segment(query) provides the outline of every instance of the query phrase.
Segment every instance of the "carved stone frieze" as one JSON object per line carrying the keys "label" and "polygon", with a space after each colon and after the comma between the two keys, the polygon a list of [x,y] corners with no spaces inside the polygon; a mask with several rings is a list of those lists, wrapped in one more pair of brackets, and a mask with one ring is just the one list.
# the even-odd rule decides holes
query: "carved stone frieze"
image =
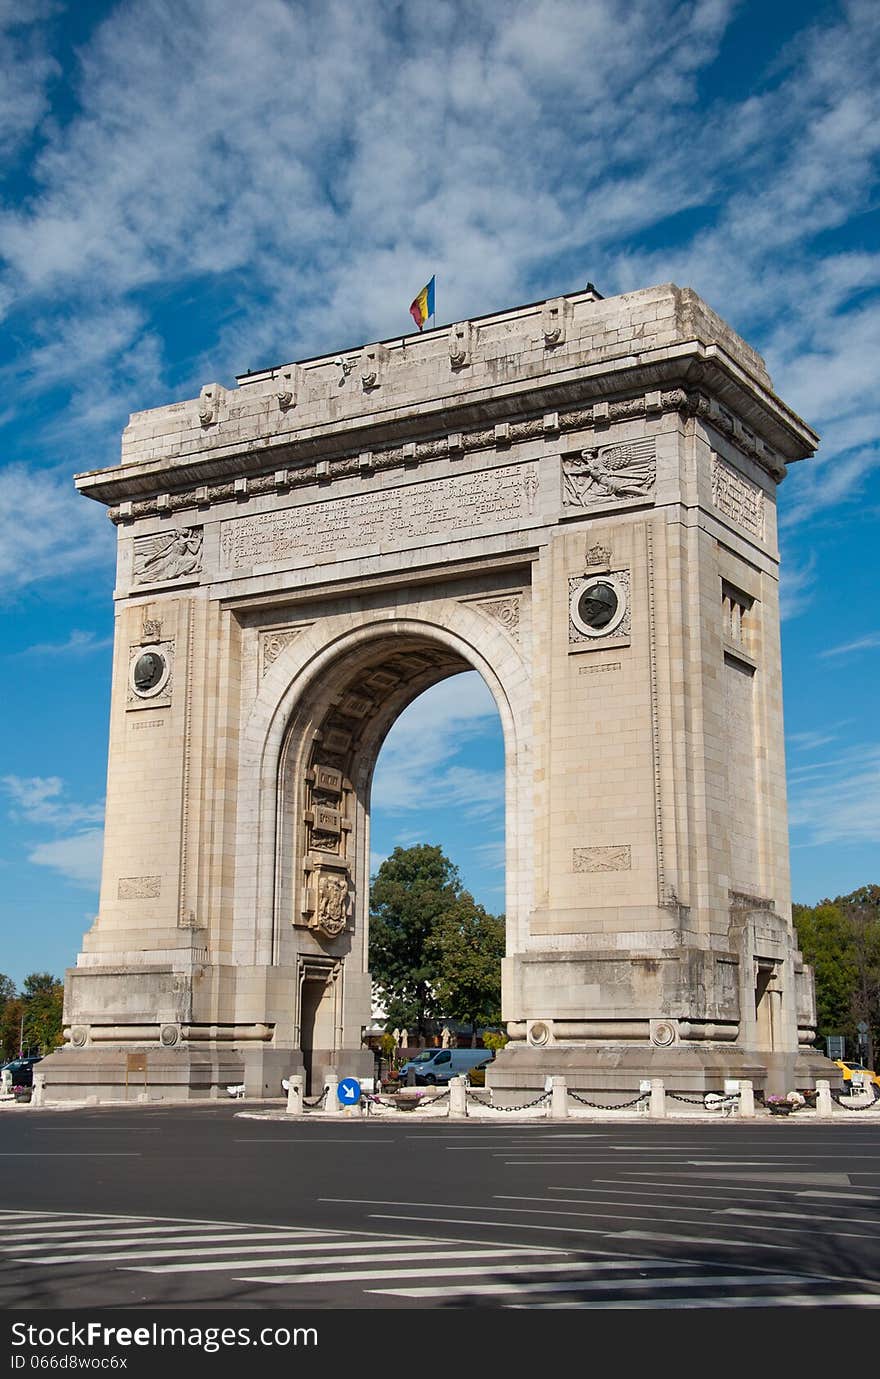
{"label": "carved stone frieze", "polygon": [[712,454],[712,502],[714,507],[735,523],[761,540],[764,536],[764,492],[760,487],[723,460],[720,456]]}
{"label": "carved stone frieze", "polygon": [[500,466],[468,474],[453,474],[440,479],[385,490],[328,499],[254,517],[231,518],[221,524],[220,555],[222,566],[233,571],[267,563],[294,560],[300,562],[339,551],[346,553],[382,545],[386,547],[429,535],[473,531],[502,522],[516,521],[529,516],[534,508],[538,485],[537,467],[533,462]]}
{"label": "carved stone frieze", "polygon": [[161,876],[140,876],[119,878],[117,892],[117,896],[119,900],[140,899],[150,899],[159,898],[161,891]]}
{"label": "carved stone frieze", "polygon": [[271,629],[260,634],[260,674],[264,675],[282,652],[301,634],[306,625],[283,629]]}
{"label": "carved stone frieze", "polygon": [[572,849],[572,867],[575,872],[598,872],[631,870],[631,845],[607,845]]}
{"label": "carved stone frieze", "polygon": [[581,451],[579,456],[563,456],[563,497],[566,505],[583,507],[606,506],[613,501],[646,499],[650,494],[656,478],[656,442],[652,436],[637,440]]}
{"label": "carved stone frieze", "polygon": [[519,595],[475,601],[474,606],[499,623],[509,636],[518,641],[520,636],[520,608],[521,600]]}
{"label": "carved stone frieze", "polygon": [[[784,475],[784,464],[778,454],[760,438],[746,433],[707,394],[678,388],[662,392],[648,392],[639,397],[584,406],[553,414],[553,431],[563,433],[674,412],[687,416],[698,416],[712,423],[716,430],[734,439],[740,451],[755,458],[777,480]],[[415,444],[415,463],[461,456],[495,447],[495,428],[478,428]],[[195,486],[168,495],[162,510],[175,512],[227,502],[236,496],[233,480]],[[109,516],[114,523],[129,522],[159,513],[159,496],[123,502],[109,508]],[[328,478],[337,479],[360,475],[367,466],[363,463],[363,451],[337,454],[329,461]],[[392,445],[369,452],[369,472],[381,473],[404,464],[403,445]],[[544,437],[544,416],[510,422],[510,444]],[[272,472],[261,474],[248,472],[249,496],[256,497],[275,492],[277,470],[272,460]],[[317,464],[314,460],[285,471],[291,488],[309,487],[317,481]],[[340,359],[342,385],[355,362]]]}
{"label": "carved stone frieze", "polygon": [[134,544],[132,582],[136,585],[173,581],[198,574],[202,567],[202,551],[203,531],[201,527],[180,527],[149,536],[135,537]]}

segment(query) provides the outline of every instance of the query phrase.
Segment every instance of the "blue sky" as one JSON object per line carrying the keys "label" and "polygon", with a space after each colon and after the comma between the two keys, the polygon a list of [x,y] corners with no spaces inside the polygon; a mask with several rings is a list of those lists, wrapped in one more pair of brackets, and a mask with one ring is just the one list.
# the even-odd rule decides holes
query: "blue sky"
{"label": "blue sky", "polygon": [[[0,0],[0,568],[4,733],[0,770],[2,969],[13,977],[70,966],[96,909],[107,739],[115,536],[102,508],[73,492],[74,473],[115,463],[128,412],[195,396],[204,382],[409,331],[408,302],[435,273],[439,324],[582,288],[591,279],[605,295],[671,280],[693,287],[766,357],[778,393],[823,435],[817,458],[793,467],[780,492],[785,614],[783,645],[794,898],[807,903],[879,879],[880,737],[877,727],[880,267],[877,158],[880,147],[880,9],[874,1],[742,0],[390,0],[380,5],[308,0]],[[398,843],[441,841],[489,909],[503,908],[503,761],[494,707],[479,679],[452,679],[415,704],[392,730],[376,775],[373,847],[378,858]]]}

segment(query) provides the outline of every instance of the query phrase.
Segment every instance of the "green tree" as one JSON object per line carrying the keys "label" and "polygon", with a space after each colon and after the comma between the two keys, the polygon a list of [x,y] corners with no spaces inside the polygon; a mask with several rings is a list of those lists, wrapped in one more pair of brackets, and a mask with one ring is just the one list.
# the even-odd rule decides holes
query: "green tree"
{"label": "green tree", "polygon": [[857,1047],[858,1024],[864,1023],[868,1028],[865,1052],[869,1065],[874,1066],[875,1051],[880,1045],[880,886],[869,885],[844,896],[822,900],[814,906],[793,905],[793,917],[804,958],[815,968],[818,1032],[820,1036],[836,1034],[846,1037],[851,1047]]}
{"label": "green tree", "polygon": [[24,1041],[27,1047],[38,1047],[42,1054],[47,1054],[62,1043],[63,982],[46,972],[31,974],[25,978],[22,994],[25,1008],[24,1019]]}
{"label": "green tree", "polygon": [[471,1025],[471,1044],[476,1047],[477,1024],[499,1024],[501,1017],[501,962],[505,947],[505,926],[503,917],[492,916],[467,893],[463,892],[452,907],[439,917],[434,928],[432,946],[437,958],[438,977],[435,989],[444,1014]]}
{"label": "green tree", "polygon": [[850,947],[850,926],[836,905],[827,900],[813,907],[793,905],[793,917],[798,937],[798,943],[806,961],[814,968],[817,1005],[817,1031],[822,1036],[838,1034],[851,1037],[853,1032],[850,1010],[851,995],[855,979],[855,966]]}
{"label": "green tree", "polygon": [[459,871],[438,846],[421,844],[407,848],[398,847],[380,866],[371,887],[369,960],[372,977],[382,994],[387,1012],[386,1028],[405,1027],[424,1037],[428,1020],[441,1013],[436,992],[437,972],[432,940],[436,922],[455,905],[461,890]]}
{"label": "green tree", "polygon": [[22,1016],[26,1006],[21,997],[15,994],[15,987],[12,987],[12,993],[0,1008],[0,1046],[1,1062],[5,1063],[18,1054],[21,1038]]}

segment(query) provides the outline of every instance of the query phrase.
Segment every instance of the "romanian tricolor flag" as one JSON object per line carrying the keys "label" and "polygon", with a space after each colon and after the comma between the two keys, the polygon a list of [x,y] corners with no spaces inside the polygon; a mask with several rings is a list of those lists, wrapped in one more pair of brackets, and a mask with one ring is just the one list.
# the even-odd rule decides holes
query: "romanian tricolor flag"
{"label": "romanian tricolor flag", "polygon": [[433,276],[428,284],[423,288],[410,305],[409,311],[420,331],[426,321],[435,314],[435,280]]}

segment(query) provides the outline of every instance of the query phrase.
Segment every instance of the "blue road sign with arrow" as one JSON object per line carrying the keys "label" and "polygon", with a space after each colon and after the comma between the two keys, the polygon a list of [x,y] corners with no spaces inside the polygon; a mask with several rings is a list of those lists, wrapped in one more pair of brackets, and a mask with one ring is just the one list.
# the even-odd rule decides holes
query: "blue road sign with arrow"
{"label": "blue road sign with arrow", "polygon": [[337,1090],[337,1096],[339,1101],[344,1105],[354,1105],[359,1102],[361,1095],[361,1088],[359,1083],[355,1078],[348,1077],[343,1079],[338,1083]]}

